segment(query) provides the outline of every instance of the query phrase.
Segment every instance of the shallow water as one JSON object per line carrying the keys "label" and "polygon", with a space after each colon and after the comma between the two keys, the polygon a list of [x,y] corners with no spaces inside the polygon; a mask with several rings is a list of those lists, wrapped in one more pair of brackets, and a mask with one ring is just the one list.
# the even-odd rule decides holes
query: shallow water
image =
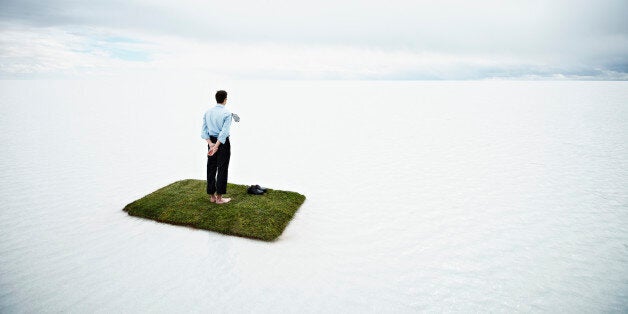
{"label": "shallow water", "polygon": [[[0,81],[2,140],[0,198],[0,312],[275,312],[559,312],[625,312],[628,307],[628,82],[412,82],[282,81],[229,82],[217,87],[205,81]],[[126,204],[174,180],[204,177],[206,148],[199,136],[202,113],[212,104],[212,91],[221,88],[230,91],[228,107],[243,119],[233,127],[230,182],[298,191],[309,197],[278,241],[269,243],[136,219],[121,211]]]}

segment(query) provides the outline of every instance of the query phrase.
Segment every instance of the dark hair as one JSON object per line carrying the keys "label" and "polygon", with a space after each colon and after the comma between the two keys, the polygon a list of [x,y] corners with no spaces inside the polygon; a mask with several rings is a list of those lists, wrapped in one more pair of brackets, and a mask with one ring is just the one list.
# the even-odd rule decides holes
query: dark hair
{"label": "dark hair", "polygon": [[219,90],[215,95],[215,96],[217,103],[223,103],[224,101],[227,97],[227,92],[223,90]]}

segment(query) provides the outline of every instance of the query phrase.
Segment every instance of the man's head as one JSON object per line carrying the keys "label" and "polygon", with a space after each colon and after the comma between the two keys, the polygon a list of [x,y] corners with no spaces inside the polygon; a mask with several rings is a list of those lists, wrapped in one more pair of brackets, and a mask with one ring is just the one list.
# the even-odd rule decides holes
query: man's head
{"label": "man's head", "polygon": [[217,103],[221,104],[225,104],[226,102],[227,96],[227,92],[223,90],[219,90],[215,95],[215,96]]}

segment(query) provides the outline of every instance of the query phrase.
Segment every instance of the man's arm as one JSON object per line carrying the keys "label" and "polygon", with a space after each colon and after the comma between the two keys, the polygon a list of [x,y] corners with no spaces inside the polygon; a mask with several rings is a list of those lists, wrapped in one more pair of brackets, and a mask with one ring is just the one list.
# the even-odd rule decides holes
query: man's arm
{"label": "man's arm", "polygon": [[205,139],[205,140],[209,141],[209,139],[208,128],[206,118],[204,114],[203,118],[203,122],[201,132],[201,138]]}
{"label": "man's arm", "polygon": [[230,113],[224,117],[223,121],[223,125],[221,130],[218,136],[218,142],[220,142],[224,144],[226,141],[226,139],[229,135],[232,118]]}
{"label": "man's arm", "polygon": [[231,119],[231,114],[229,114],[224,118],[223,122],[223,126],[220,133],[219,133],[215,146],[211,147],[210,151],[208,153],[209,156],[212,156],[218,149],[221,143],[225,143],[226,139],[229,135],[231,122],[232,118]]}
{"label": "man's arm", "polygon": [[201,138],[205,139],[208,145],[211,147],[216,144],[211,142],[210,137],[208,132],[208,128],[206,118],[204,114],[203,119],[203,123],[201,133]]}

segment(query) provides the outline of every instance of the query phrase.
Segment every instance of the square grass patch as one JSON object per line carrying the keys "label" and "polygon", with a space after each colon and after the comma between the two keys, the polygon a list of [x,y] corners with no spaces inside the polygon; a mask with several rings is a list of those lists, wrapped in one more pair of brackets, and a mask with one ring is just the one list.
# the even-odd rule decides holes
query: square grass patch
{"label": "square grass patch", "polygon": [[123,210],[132,216],[141,217],[175,225],[180,225],[213,231],[225,234],[270,241],[277,239],[282,233],[298,209],[305,200],[305,196],[295,192],[269,189],[264,195],[256,195],[246,194],[247,186],[229,183],[225,197],[232,197],[231,202],[224,204],[211,203],[206,191],[206,180],[200,180],[188,179],[175,182],[157,190],[127,205]]}

